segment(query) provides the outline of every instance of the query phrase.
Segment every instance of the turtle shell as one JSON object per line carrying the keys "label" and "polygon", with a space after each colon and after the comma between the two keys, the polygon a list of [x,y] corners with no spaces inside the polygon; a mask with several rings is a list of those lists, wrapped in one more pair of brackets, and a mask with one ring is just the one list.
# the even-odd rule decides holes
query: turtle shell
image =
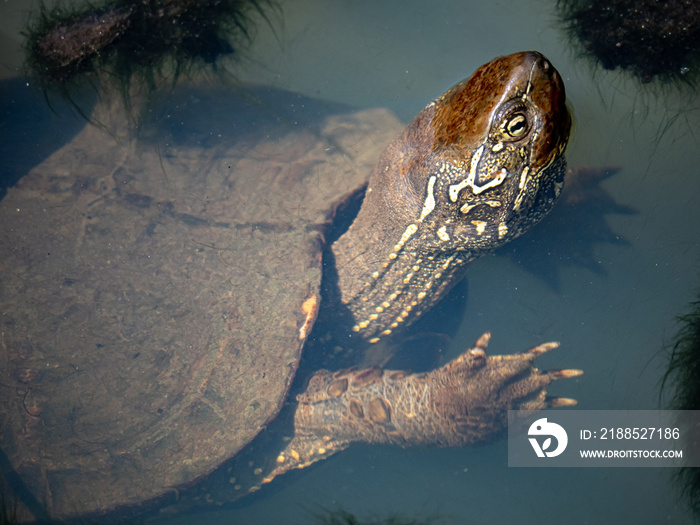
{"label": "turtle shell", "polygon": [[381,151],[402,126],[386,109],[349,112],[288,93],[262,88],[242,88],[234,94],[227,90],[182,91],[160,106],[167,109],[152,138],[126,139],[127,119],[116,105],[105,103],[95,111],[118,120],[113,133],[92,124],[21,179],[0,202],[0,418],[2,429],[0,447],[35,499],[46,504],[48,515],[60,517],[99,512],[152,499],[207,473],[249,443],[279,411],[295,373],[300,353],[319,306],[323,230],[338,203],[365,184]]}

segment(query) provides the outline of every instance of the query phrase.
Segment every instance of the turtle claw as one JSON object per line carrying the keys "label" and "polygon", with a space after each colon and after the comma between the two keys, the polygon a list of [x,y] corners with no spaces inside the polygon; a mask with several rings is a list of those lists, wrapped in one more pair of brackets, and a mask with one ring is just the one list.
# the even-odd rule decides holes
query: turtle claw
{"label": "turtle claw", "polygon": [[574,406],[578,404],[577,400],[569,398],[552,398],[546,397],[545,402],[546,408],[558,408],[569,407]]}
{"label": "turtle claw", "polygon": [[548,342],[539,345],[533,348],[526,351],[525,354],[532,356],[533,359],[540,355],[541,355],[559,347],[561,343],[557,342]]}
{"label": "turtle claw", "polygon": [[[527,356],[533,359],[539,356],[559,347],[561,342],[554,341],[552,342],[543,343],[526,351],[522,354],[515,354],[518,355]],[[479,338],[467,352],[473,355],[480,355],[486,351],[491,338],[491,332],[486,332],[479,337]]]}
{"label": "turtle claw", "polygon": [[546,372],[552,380],[566,379],[580,376],[584,373],[582,370],[574,369],[565,369],[561,370],[550,370]]}
{"label": "turtle claw", "polygon": [[485,350],[487,347],[490,341],[491,337],[491,333],[489,332],[484,332],[475,343],[474,345],[474,349],[480,349]]}

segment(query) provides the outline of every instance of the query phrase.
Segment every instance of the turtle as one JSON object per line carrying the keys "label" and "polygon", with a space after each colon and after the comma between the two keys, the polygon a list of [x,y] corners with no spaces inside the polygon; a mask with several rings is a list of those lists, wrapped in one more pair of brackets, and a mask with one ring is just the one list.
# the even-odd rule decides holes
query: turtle
{"label": "turtle", "polygon": [[[575,405],[574,399],[546,397],[549,382],[581,374],[579,370],[538,371],[533,359],[558,345],[550,342],[515,355],[487,356],[488,332],[460,356],[435,370],[417,373],[373,367],[314,370],[307,378],[294,377],[321,307],[339,333],[370,346],[398,336],[464,277],[468,263],[527,231],[551,209],[562,188],[571,119],[561,76],[544,56],[532,50],[495,58],[431,103],[404,129],[393,114],[383,109],[351,111],[271,88],[240,86],[236,91],[188,88],[169,101],[155,139],[144,131],[138,140],[88,125],[69,143],[23,177],[0,203],[1,302],[0,333],[1,448],[30,498],[22,498],[36,518],[94,515],[159,499],[205,476],[227,459],[236,457],[273,422],[285,403],[294,411],[289,441],[267,454],[269,467],[255,469],[251,487],[236,487],[243,494],[290,470],[306,466],[347,447],[352,442],[461,446],[496,440],[507,425],[507,410]],[[344,203],[361,194],[360,210],[345,233],[326,243],[327,230]],[[104,121],[125,122],[123,113],[105,97],[94,111]],[[288,398],[293,380],[304,386],[294,399]]]}

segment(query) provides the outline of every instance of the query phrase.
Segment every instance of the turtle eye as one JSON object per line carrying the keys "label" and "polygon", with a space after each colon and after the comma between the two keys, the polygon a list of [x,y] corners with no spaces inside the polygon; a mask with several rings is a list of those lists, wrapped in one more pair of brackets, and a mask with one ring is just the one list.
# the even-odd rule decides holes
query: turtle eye
{"label": "turtle eye", "polygon": [[528,125],[527,120],[525,116],[521,114],[516,114],[508,119],[504,125],[503,130],[509,137],[514,138],[520,138],[526,133],[528,129]]}

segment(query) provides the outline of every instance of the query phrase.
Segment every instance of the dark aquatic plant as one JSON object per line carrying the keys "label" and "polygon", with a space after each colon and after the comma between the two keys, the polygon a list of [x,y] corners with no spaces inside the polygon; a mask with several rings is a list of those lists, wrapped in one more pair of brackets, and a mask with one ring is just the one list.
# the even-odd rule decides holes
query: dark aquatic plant
{"label": "dark aquatic plant", "polygon": [[229,56],[237,57],[245,46],[252,41],[256,16],[268,22],[267,11],[274,9],[273,0],[109,0],[103,3],[58,4],[50,7],[42,2],[24,29],[26,55],[25,70],[46,91],[55,91],[69,98],[76,83],[86,80],[94,83],[97,73],[119,87],[126,100],[133,81],[138,80],[150,91],[167,80],[174,83],[179,77],[193,75],[207,68],[215,69],[221,57]]}
{"label": "dark aquatic plant", "polygon": [[618,68],[628,71],[647,84],[655,78],[668,81],[695,84],[700,66],[700,3],[694,0],[559,0],[558,4],[560,15],[571,36],[579,42],[585,53],[594,58],[603,68],[611,70]]}
{"label": "dark aquatic plant", "polygon": [[[698,301],[693,302],[689,313],[680,317],[681,327],[674,340],[670,352],[668,368],[662,379],[661,394],[668,391],[671,396],[670,407],[675,410],[700,410],[700,290]],[[677,481],[683,495],[687,499],[694,514],[700,518],[700,469],[696,468],[685,467],[678,470]]]}
{"label": "dark aquatic plant", "polygon": [[349,512],[342,509],[332,511],[328,511],[321,514],[315,514],[315,522],[319,525],[426,525],[439,523],[433,519],[427,519],[427,520],[406,518],[399,515],[393,515],[383,518],[360,519]]}

